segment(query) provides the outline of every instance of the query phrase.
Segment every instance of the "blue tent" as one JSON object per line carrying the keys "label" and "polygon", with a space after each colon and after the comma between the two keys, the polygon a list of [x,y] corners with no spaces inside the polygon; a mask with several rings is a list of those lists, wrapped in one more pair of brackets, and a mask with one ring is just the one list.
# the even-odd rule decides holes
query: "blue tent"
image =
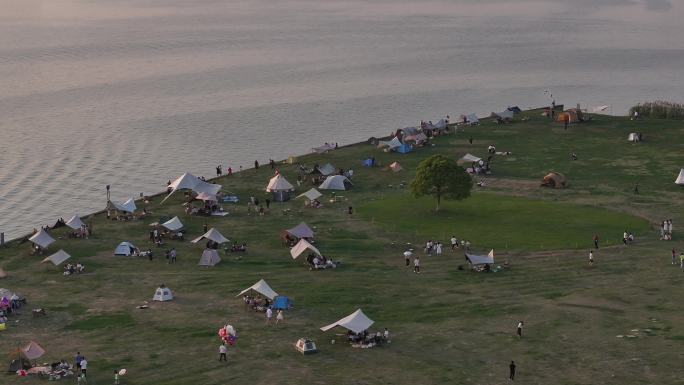
{"label": "blue tent", "polygon": [[396,151],[403,154],[411,152],[413,150],[411,145],[406,143],[405,143],[400,146],[396,148]]}
{"label": "blue tent", "polygon": [[373,158],[370,158],[363,160],[362,163],[364,167],[373,167],[374,165],[374,160]]}
{"label": "blue tent", "polygon": [[278,309],[288,309],[292,307],[293,305],[289,298],[285,296],[276,296],[272,304],[272,308],[277,310]]}

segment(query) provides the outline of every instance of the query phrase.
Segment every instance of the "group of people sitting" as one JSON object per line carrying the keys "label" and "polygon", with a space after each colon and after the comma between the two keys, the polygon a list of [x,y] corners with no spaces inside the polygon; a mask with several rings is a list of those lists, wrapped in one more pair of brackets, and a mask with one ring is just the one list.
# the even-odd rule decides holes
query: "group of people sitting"
{"label": "group of people sitting", "polygon": [[247,246],[246,242],[241,243],[243,244],[239,244],[236,240],[230,247],[226,246],[225,251],[228,252],[247,252]]}
{"label": "group of people sitting", "polygon": [[350,330],[347,333],[347,338],[350,344],[354,347],[369,348],[385,343],[390,343],[390,336],[389,332],[386,327],[383,332],[379,331],[375,333],[370,333],[366,330],[360,333],[356,333]]}
{"label": "group of people sitting", "polygon": [[307,263],[309,264],[310,270],[319,269],[336,268],[339,262],[335,262],[330,258],[320,255],[314,253],[310,253],[307,257]]}
{"label": "group of people sitting", "polygon": [[70,238],[79,238],[88,239],[90,235],[91,234],[90,229],[87,225],[83,225],[81,228],[67,231],[67,237]]}
{"label": "group of people sitting", "polygon": [[265,312],[271,304],[270,300],[264,296],[263,298],[259,296],[255,297],[248,295],[243,295],[243,301],[248,309],[260,312]]}
{"label": "group of people sitting", "polygon": [[63,270],[63,276],[67,276],[75,274],[80,274],[84,272],[85,268],[84,264],[78,263],[74,264],[70,263],[65,264]]}
{"label": "group of people sitting", "polygon": [[3,296],[0,300],[0,330],[4,330],[7,321],[10,314],[14,312],[27,302],[24,298],[20,298],[16,293],[12,293],[10,297]]}

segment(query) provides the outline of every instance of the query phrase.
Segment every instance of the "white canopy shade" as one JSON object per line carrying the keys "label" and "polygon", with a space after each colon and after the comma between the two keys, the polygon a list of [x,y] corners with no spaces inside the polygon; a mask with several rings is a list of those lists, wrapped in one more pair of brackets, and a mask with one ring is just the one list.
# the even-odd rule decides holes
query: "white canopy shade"
{"label": "white canopy shade", "polygon": [[193,243],[197,243],[203,239],[209,239],[217,243],[222,244],[222,243],[229,242],[229,239],[225,238],[219,231],[214,228],[211,228],[211,229],[201,236],[191,241]]}
{"label": "white canopy shade", "polygon": [[398,137],[394,137],[389,141],[380,141],[378,145],[378,148],[388,147],[389,149],[393,149],[401,146],[402,144]]}
{"label": "white canopy shade", "polygon": [[75,230],[81,229],[85,224],[83,223],[78,215],[74,215],[65,223],[66,225],[67,226]]}
{"label": "white canopy shade", "polygon": [[185,189],[189,189],[199,193],[203,192],[209,194],[216,195],[220,190],[222,186],[217,184],[212,184],[202,180],[195,176],[189,173],[184,173],[170,184],[169,187],[173,190],[162,200],[161,204],[166,200],[177,190]]}
{"label": "white canopy shade", "polygon": [[466,254],[466,258],[467,257],[469,262],[473,265],[490,264],[494,264],[494,250],[492,249],[488,255],[474,255]]}
{"label": "white canopy shade", "polygon": [[183,228],[183,225],[177,215],[175,217],[161,224],[163,227],[171,231],[175,231],[179,230]]}
{"label": "white canopy shade", "polygon": [[273,300],[278,294],[268,285],[264,279],[262,279],[250,287],[240,292],[237,296],[243,295],[251,290],[253,290],[263,295],[271,300]]}
{"label": "white canopy shade", "polygon": [[402,166],[397,162],[394,162],[389,165],[389,166],[392,171],[397,172],[403,170]]}
{"label": "white canopy shade", "polygon": [[293,259],[296,259],[302,253],[308,249],[320,256],[321,256],[321,254],[319,250],[304,239],[303,238],[299,240],[299,241],[291,250],[291,255]]}
{"label": "white canopy shade", "polygon": [[676,180],[675,179],[675,184],[680,185],[684,185],[684,169],[681,169],[679,174]]}
{"label": "white canopy shade", "polygon": [[266,188],[266,192],[287,191],[294,191],[294,186],[287,181],[281,174],[277,173],[274,177],[271,178]]}
{"label": "white canopy shade", "polygon": [[64,251],[60,249],[59,251],[44,259],[43,259],[41,263],[52,262],[55,266],[59,265],[71,257],[69,254]]}
{"label": "white canopy shade", "polygon": [[323,183],[319,187],[319,189],[340,190],[346,190],[345,182],[351,184],[350,180],[344,176],[340,175],[333,175],[327,177]]}
{"label": "white canopy shade", "polygon": [[363,313],[361,309],[357,309],[356,311],[348,316],[341,319],[329,325],[319,328],[324,332],[334,328],[335,327],[340,326],[349,330],[355,333],[359,333],[364,331],[373,325],[374,321],[369,318]]}
{"label": "white canopy shade", "polygon": [[463,156],[460,160],[466,162],[478,162],[482,159],[475,156],[471,154],[467,153],[467,154]]}
{"label": "white canopy shade", "polygon": [[302,222],[301,223],[294,227],[286,230],[284,231],[291,235],[297,238],[313,238],[314,236],[314,232],[306,223]]}
{"label": "white canopy shade", "polygon": [[133,198],[129,198],[126,202],[122,203],[112,202],[112,203],[116,210],[124,212],[132,213],[136,210],[136,206]]}
{"label": "white canopy shade", "polygon": [[29,241],[43,248],[45,248],[51,244],[56,241],[45,231],[45,230],[41,228],[38,232],[29,238]]}
{"label": "white canopy shade", "polygon": [[221,190],[222,186],[218,184],[213,184],[199,179],[197,184],[192,190],[198,193],[204,193],[212,195],[216,195]]}
{"label": "white canopy shade", "polygon": [[313,200],[318,198],[322,196],[322,195],[319,191],[314,188],[311,188],[311,189],[302,194],[298,195],[297,198],[304,197],[310,200]]}

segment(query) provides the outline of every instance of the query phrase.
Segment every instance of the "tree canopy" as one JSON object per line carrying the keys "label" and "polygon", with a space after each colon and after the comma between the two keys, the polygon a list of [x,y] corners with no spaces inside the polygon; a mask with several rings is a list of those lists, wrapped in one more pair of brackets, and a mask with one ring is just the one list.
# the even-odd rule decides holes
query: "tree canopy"
{"label": "tree canopy", "polygon": [[412,194],[416,197],[427,195],[431,195],[435,197],[437,201],[436,211],[439,211],[442,198],[456,200],[461,200],[469,197],[473,185],[473,181],[468,173],[452,159],[442,155],[434,155],[418,163],[417,171],[415,179],[411,182],[410,186]]}

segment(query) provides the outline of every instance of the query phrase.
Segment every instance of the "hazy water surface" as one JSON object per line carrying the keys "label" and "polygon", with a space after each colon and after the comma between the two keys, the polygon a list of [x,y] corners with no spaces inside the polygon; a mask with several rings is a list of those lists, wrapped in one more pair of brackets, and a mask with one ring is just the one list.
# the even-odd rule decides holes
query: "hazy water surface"
{"label": "hazy water surface", "polygon": [[526,107],[548,104],[547,88],[560,104],[611,105],[613,113],[624,113],[632,103],[657,98],[683,101],[684,79],[684,6],[664,0],[468,0],[436,1],[144,0],[0,0],[0,230],[13,237],[76,212],[84,214],[104,207],[104,185],[113,185],[113,199],[162,190],[165,181],[185,171],[210,176],[216,163],[235,168],[260,160],[302,153],[326,141],[349,143],[428,119],[468,112],[485,113],[515,104]]}

